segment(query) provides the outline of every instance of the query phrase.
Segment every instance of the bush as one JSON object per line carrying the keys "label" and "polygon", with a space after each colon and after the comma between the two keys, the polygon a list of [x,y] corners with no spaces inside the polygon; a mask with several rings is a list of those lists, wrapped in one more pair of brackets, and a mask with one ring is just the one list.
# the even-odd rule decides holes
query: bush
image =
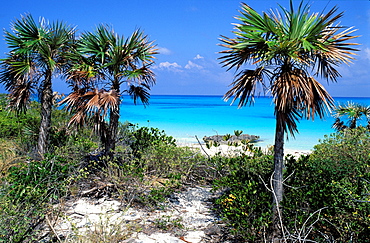
{"label": "bush", "polygon": [[[285,180],[284,198],[282,203],[283,213],[283,221],[286,242],[302,242],[306,240],[314,242],[369,242],[370,225],[370,134],[364,127],[329,135],[319,144],[315,146],[313,153],[309,156],[303,156],[297,160],[292,157],[286,157],[284,174]],[[243,239],[239,241],[254,242],[263,242],[264,236],[269,234],[268,230],[271,225],[271,206],[272,196],[268,188],[273,166],[272,156],[255,153],[255,157],[244,155],[232,158],[218,157],[211,158],[223,170],[224,176],[214,181],[216,189],[226,189],[226,192],[215,202],[220,208],[222,215],[234,233]]]}
{"label": "bush", "polygon": [[197,171],[197,167],[205,158],[199,155],[197,155],[190,149],[186,147],[169,146],[167,142],[157,142],[156,144],[149,147],[143,152],[139,161],[140,165],[144,168],[145,173],[151,173],[155,172],[157,177],[168,178],[187,178],[191,173],[193,177],[202,177],[199,175],[195,175]]}
{"label": "bush", "polygon": [[139,129],[134,130],[131,136],[132,136],[133,140],[130,144],[130,146],[132,150],[133,155],[136,157],[140,157],[143,152],[148,148],[152,146],[158,145],[159,143],[163,143],[169,146],[176,146],[176,141],[173,137],[169,136],[167,136],[163,130],[160,130],[156,128],[143,127],[137,128]]}
{"label": "bush", "polygon": [[316,145],[310,157],[303,157],[297,161],[291,159],[287,164],[286,175],[293,175],[285,182],[290,186],[285,189],[284,210],[285,223],[290,229],[303,227],[305,220],[316,212],[310,221],[306,223],[306,228],[312,224],[312,232],[306,232],[309,239],[323,242],[325,238],[338,242],[369,242],[370,228],[370,196],[369,192],[370,186],[370,133],[363,127],[329,135],[320,144]]}
{"label": "bush", "polygon": [[22,138],[24,134],[24,128],[39,121],[38,115],[33,112],[23,113],[18,113],[14,111],[8,109],[7,106],[8,102],[6,97],[3,93],[0,97],[0,138]]}
{"label": "bush", "polygon": [[260,153],[259,148],[255,148],[251,151],[255,156],[249,156],[245,154],[235,157],[223,157],[219,156],[213,157],[210,159],[227,173],[214,181],[214,188],[226,190],[224,194],[219,198],[215,202],[221,210],[221,214],[231,228],[231,232],[245,239],[251,240],[252,243],[261,238],[266,232],[271,222],[272,198],[271,194],[265,184],[269,182],[273,166],[273,159],[272,155]]}
{"label": "bush", "polygon": [[54,202],[66,193],[67,187],[67,179],[71,174],[71,165],[66,163],[65,159],[58,156],[54,156],[48,155],[45,160],[39,161],[31,161],[9,168],[7,173],[2,182],[0,189],[0,242],[30,242],[36,240],[40,229],[44,221],[46,213],[50,210],[49,205]]}
{"label": "bush", "polygon": [[[208,177],[209,167],[205,164],[208,162],[205,157],[187,147],[178,147],[175,145],[168,145],[166,141],[154,141],[140,153],[140,158],[131,155],[129,151],[124,155],[118,154],[113,159],[109,157],[100,159],[106,159],[104,169],[93,171],[108,184],[113,184],[118,193],[117,197],[127,203],[135,202],[150,207],[157,207],[159,203],[164,202],[173,191],[178,189],[185,183],[189,184],[195,182],[197,183],[202,182]],[[100,161],[96,164],[102,164]]]}

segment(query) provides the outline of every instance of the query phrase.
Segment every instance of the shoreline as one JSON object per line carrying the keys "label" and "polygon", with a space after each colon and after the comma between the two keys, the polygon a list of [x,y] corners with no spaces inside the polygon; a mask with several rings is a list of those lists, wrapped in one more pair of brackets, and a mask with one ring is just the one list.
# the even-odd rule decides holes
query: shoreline
{"label": "shoreline", "polygon": [[[284,151],[288,151],[290,153],[297,153],[295,152],[304,153],[311,153],[315,145],[319,144],[323,138],[316,139],[314,143],[311,138],[287,139],[284,142]],[[189,145],[189,146],[202,144],[203,146],[205,143],[203,137],[207,136],[207,137],[216,135],[220,135],[218,133],[211,135],[206,135],[202,136],[192,135],[183,136],[178,134],[176,135],[168,133],[164,130],[167,134],[167,135],[171,136],[175,139],[177,144],[182,145]],[[269,137],[261,136],[261,139],[254,143],[255,147],[260,147],[266,149],[274,145],[274,137]],[[259,134],[258,132],[254,134]],[[248,135],[250,134],[245,134]],[[254,136],[256,135],[251,135]]]}
{"label": "shoreline", "polygon": [[[203,154],[204,155],[213,156],[218,153],[221,153],[221,155],[234,155],[242,150],[240,146],[236,147],[227,145],[220,145],[217,147],[212,146],[212,147],[208,149],[204,143],[198,144],[200,143],[177,143],[178,146],[193,148],[199,150],[199,152]],[[284,156],[285,156],[289,154],[294,156],[292,157],[298,158],[302,155],[308,155],[312,153],[312,150],[294,149],[288,148],[284,148]],[[268,150],[270,146],[259,146],[256,143],[255,147],[261,147],[264,152]]]}

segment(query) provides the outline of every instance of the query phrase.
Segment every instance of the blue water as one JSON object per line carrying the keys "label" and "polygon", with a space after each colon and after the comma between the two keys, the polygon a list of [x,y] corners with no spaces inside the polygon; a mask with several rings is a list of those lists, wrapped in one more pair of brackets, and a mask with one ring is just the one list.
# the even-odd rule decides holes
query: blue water
{"label": "blue water", "polygon": [[[273,145],[274,141],[275,122],[274,109],[271,98],[267,97],[256,98],[254,106],[248,106],[238,109],[237,104],[230,105],[230,102],[224,102],[221,96],[197,96],[155,95],[150,97],[150,105],[146,107],[142,105],[134,105],[132,101],[129,97],[124,97],[121,108],[121,123],[126,121],[143,126],[147,126],[154,127],[165,130],[166,134],[173,136],[180,142],[185,143],[196,143],[195,135],[201,140],[204,136],[208,136],[218,134],[233,134],[234,130],[241,130],[245,133],[260,136],[261,140],[259,146],[266,146]],[[322,121],[317,117],[314,121],[308,120],[301,120],[298,125],[299,133],[295,135],[295,138],[289,137],[285,144],[285,148],[292,149],[307,150],[311,150],[315,144],[327,134],[335,132],[331,127],[335,119],[329,114]],[[370,98],[342,98],[335,98],[335,102],[343,104],[351,101],[365,105],[370,105]]]}

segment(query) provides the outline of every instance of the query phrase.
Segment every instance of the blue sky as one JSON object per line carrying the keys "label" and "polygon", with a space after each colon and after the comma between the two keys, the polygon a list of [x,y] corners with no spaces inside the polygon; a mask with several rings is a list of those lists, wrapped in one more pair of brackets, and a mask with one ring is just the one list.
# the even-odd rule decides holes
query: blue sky
{"label": "blue sky", "polygon": [[[153,69],[156,75],[157,83],[152,89],[151,94],[222,95],[229,89],[229,85],[233,79],[234,72],[221,67],[218,60],[222,47],[218,46],[220,35],[232,37],[233,23],[238,22],[233,18],[239,14],[241,1],[229,0],[171,0],[107,0],[103,1],[89,0],[31,0],[3,1],[0,8],[0,28],[9,30],[11,22],[22,14],[29,13],[36,19],[41,16],[51,21],[62,20],[76,27],[81,32],[94,29],[99,23],[105,23],[113,26],[116,32],[127,37],[137,28],[142,29],[157,45],[160,51]],[[340,11],[344,11],[344,16],[341,20],[341,24],[347,26],[354,26],[357,30],[356,35],[361,35],[355,41],[361,44],[355,62],[349,66],[345,65],[338,68],[343,78],[339,78],[337,83],[324,84],[332,96],[351,97],[370,97],[370,0],[311,0],[305,2],[310,4],[312,12],[321,12],[324,8],[329,9],[337,5]],[[278,3],[288,8],[290,2],[286,0],[250,0],[245,2],[259,12],[267,11],[271,8],[276,9]],[[54,89],[63,93],[68,93],[68,87],[60,80],[55,80]],[[4,57],[8,50],[3,37],[0,41],[0,58]],[[0,87],[0,92],[4,92],[4,88]]]}

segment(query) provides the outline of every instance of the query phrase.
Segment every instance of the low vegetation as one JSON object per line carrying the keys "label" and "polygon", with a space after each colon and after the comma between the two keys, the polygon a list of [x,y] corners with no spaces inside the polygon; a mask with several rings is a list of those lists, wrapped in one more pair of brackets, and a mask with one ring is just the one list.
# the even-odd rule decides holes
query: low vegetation
{"label": "low vegetation", "polygon": [[[113,157],[104,155],[99,137],[91,133],[88,127],[71,132],[66,126],[69,115],[62,110],[54,109],[50,148],[44,159],[40,160],[34,150],[38,124],[37,114],[38,104],[33,102],[27,113],[17,114],[6,109],[6,100],[3,95],[0,100],[0,116],[1,126],[8,128],[1,133],[0,164],[0,242],[18,242],[61,241],[67,240],[54,234],[50,225],[61,215],[61,209],[57,205],[64,201],[80,197],[98,198],[104,196],[117,199],[128,206],[139,206],[147,210],[151,210],[162,207],[168,196],[188,185],[212,185],[214,189],[223,193],[214,202],[214,211],[218,213],[237,242],[264,242],[272,230],[271,189],[273,150],[263,151],[254,145],[246,144],[239,145],[241,152],[233,156],[225,156],[220,153],[210,157],[202,155],[198,150],[177,146],[175,140],[157,128],[138,127],[129,123],[119,125],[119,140]],[[285,191],[282,203],[283,212],[281,223],[284,229],[284,242],[369,242],[370,228],[370,134],[366,128],[359,127],[354,129],[348,129],[329,135],[315,147],[311,155],[298,158],[287,156],[285,160],[284,179]],[[91,231],[89,239],[76,233],[74,242],[98,242],[99,239],[108,242],[118,242],[130,237],[130,231],[101,227]],[[163,218],[154,223],[163,230],[181,226],[181,220]],[[132,225],[132,232],[140,231],[140,227]],[[115,231],[109,233],[103,229]]]}
{"label": "low vegetation", "polygon": [[[285,196],[282,202],[283,215],[281,223],[284,229],[284,237],[287,242],[369,242],[370,228],[370,132],[363,127],[351,129],[328,136],[315,147],[312,154],[308,156],[303,156],[297,159],[289,155],[286,159],[284,174]],[[244,156],[233,158],[212,158],[223,162],[227,168],[225,176],[215,180],[213,184],[218,188],[226,189],[225,193],[216,202],[225,220],[229,223],[232,232],[238,235],[247,242],[264,242],[270,232],[271,218],[271,164],[273,163],[272,156],[268,154],[261,154],[257,152],[252,156]]]}

